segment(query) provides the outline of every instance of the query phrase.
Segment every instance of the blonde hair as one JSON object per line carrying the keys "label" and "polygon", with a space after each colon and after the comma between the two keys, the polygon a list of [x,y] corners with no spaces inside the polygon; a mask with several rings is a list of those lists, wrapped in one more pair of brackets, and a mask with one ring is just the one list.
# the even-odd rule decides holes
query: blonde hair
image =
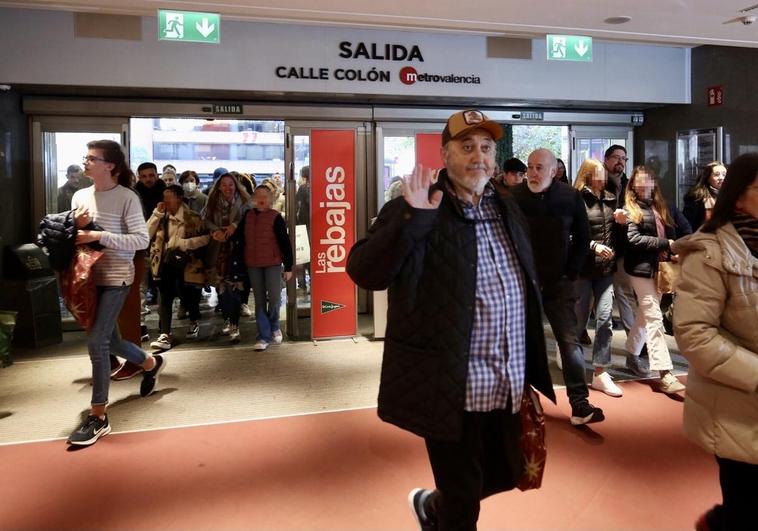
{"label": "blonde hair", "polygon": [[648,175],[653,181],[654,185],[652,195],[652,201],[653,207],[658,213],[666,225],[673,227],[674,223],[661,192],[657,178],[654,173],[644,166],[638,166],[634,168],[631,176],[628,181],[625,193],[625,208],[629,214],[629,218],[635,223],[641,223],[643,216],[642,211],[638,203],[639,198],[636,192],[635,187],[636,180],[642,175]]}
{"label": "blonde hair", "polygon": [[594,159],[585,159],[582,163],[577,173],[574,185],[576,189],[581,191],[586,186],[591,186],[591,180],[593,175],[597,170],[598,168],[605,171],[603,164],[599,161]]}

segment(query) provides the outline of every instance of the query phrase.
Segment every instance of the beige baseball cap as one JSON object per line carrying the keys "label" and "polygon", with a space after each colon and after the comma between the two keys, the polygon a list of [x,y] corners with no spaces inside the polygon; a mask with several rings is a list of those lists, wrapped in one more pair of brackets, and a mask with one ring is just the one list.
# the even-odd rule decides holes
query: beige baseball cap
{"label": "beige baseball cap", "polygon": [[483,112],[473,109],[460,111],[450,116],[448,120],[442,135],[442,146],[446,145],[449,141],[475,129],[483,129],[487,131],[492,135],[494,140],[499,140],[503,135],[502,127],[496,122],[488,118]]}

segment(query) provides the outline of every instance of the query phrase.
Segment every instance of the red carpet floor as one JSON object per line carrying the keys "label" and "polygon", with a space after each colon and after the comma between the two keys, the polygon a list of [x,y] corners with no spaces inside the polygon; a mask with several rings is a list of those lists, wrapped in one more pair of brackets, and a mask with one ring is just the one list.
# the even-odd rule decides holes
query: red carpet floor
{"label": "red carpet floor", "polygon": [[[63,440],[0,447],[0,529],[415,529],[406,504],[406,494],[414,486],[433,486],[422,440],[378,420],[373,409],[206,426],[109,435],[90,448],[69,452]],[[479,529],[580,529],[584,530],[647,529],[692,529],[696,515],[720,499],[715,460],[686,441],[681,434],[681,403],[652,390],[643,382],[622,383],[626,396],[617,400],[592,391],[591,399],[606,410],[607,421],[579,430],[568,424],[568,407],[562,389],[559,406],[548,405],[548,459],[543,488],[538,491],[504,493],[483,501]]]}

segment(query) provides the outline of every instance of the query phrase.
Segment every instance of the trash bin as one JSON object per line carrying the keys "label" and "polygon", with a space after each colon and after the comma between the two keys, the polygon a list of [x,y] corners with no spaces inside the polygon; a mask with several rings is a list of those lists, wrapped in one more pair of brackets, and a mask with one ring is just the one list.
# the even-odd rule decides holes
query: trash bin
{"label": "trash bin", "polygon": [[4,310],[0,310],[0,367],[5,367],[9,366],[13,363],[12,354],[10,348],[16,321],[16,312]]}
{"label": "trash bin", "polygon": [[3,294],[3,308],[18,311],[12,345],[24,347],[40,347],[62,342],[62,332],[57,279],[46,255],[39,247],[33,244],[25,244],[16,246],[5,246],[3,260],[4,285]]}

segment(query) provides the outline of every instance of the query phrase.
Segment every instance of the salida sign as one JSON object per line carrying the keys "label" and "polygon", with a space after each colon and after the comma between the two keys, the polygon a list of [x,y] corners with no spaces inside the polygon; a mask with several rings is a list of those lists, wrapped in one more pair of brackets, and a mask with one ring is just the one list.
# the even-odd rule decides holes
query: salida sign
{"label": "salida sign", "polygon": [[[392,70],[374,67],[368,68],[361,67],[355,68],[333,68],[314,66],[277,66],[274,73],[279,79],[328,80],[390,83],[392,79]],[[399,62],[424,62],[422,51],[418,45],[410,45],[386,43],[371,43],[343,41],[338,44],[339,51],[338,56],[343,59],[350,59]],[[475,75],[464,75],[449,73],[436,73],[420,72],[412,66],[408,65],[401,68],[397,74],[401,82],[406,85],[423,83],[481,84],[480,78]]]}
{"label": "salida sign", "polygon": [[355,240],[355,217],[354,213],[355,193],[354,166],[355,132],[351,130],[312,130],[310,140],[312,157],[311,164],[311,280],[311,302],[312,338],[317,339],[352,336],[357,332],[355,285],[346,273],[347,256]]}

